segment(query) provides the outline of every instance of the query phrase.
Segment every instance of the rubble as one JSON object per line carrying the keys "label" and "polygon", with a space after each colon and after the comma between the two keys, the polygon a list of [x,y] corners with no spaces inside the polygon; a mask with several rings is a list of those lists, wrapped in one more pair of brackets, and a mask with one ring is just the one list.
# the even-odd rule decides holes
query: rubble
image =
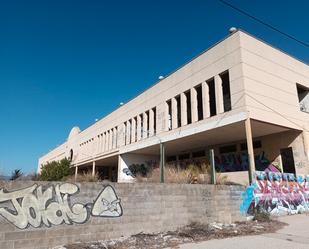
{"label": "rubble", "polygon": [[273,232],[281,228],[286,224],[276,220],[272,220],[268,222],[247,221],[228,224],[224,224],[215,222],[208,224],[201,224],[195,223],[179,229],[175,231],[170,231],[162,233],[155,233],[151,234],[143,233],[139,233],[130,237],[112,240],[83,243],[77,243],[58,248],[65,249],[146,249],[177,248],[179,244],[203,241],[213,239],[220,239],[229,237],[253,235]]}

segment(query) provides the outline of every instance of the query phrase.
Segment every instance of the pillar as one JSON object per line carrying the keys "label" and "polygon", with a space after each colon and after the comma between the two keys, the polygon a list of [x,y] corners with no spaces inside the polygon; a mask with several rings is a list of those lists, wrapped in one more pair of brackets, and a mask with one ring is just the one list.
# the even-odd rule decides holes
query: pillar
{"label": "pillar", "polygon": [[216,102],[216,110],[217,114],[225,112],[224,111],[223,95],[222,80],[219,74],[214,77],[215,84],[215,88]]}
{"label": "pillar", "polygon": [[137,117],[137,141],[141,140],[141,134],[142,136],[141,131],[141,118],[139,114]]}
{"label": "pillar", "polygon": [[207,83],[208,82],[203,82],[202,85],[202,92],[203,108],[203,118],[205,119],[209,117],[210,117],[210,111],[209,94],[209,87]]}
{"label": "pillar", "polygon": [[191,109],[192,123],[196,122],[198,120],[198,116],[197,101],[197,92],[195,88],[191,88],[190,90],[191,100]]}
{"label": "pillar", "polygon": [[178,117],[177,106],[177,102],[176,98],[172,98],[171,100],[172,116],[172,129],[178,128],[177,115]]}
{"label": "pillar", "polygon": [[127,121],[126,124],[126,128],[125,133],[126,131],[125,141],[126,139],[125,143],[126,145],[130,144],[130,140],[131,132],[130,133],[131,129],[131,126],[129,121]]}
{"label": "pillar", "polygon": [[160,143],[160,182],[163,183],[164,183],[164,177],[165,161],[165,145],[162,143]]}
{"label": "pillar", "polygon": [[136,122],[135,118],[132,118],[131,123],[131,141],[132,143],[136,141],[136,137],[135,137],[136,135],[136,131],[135,133],[136,129]]}
{"label": "pillar", "polygon": [[305,153],[307,157],[308,162],[309,160],[309,125],[308,127],[304,127],[303,132],[304,147]]}
{"label": "pillar", "polygon": [[148,124],[147,119],[148,121],[148,116],[146,112],[144,112],[143,115],[143,138],[147,138],[148,136]]}
{"label": "pillar", "polygon": [[252,137],[252,133],[251,124],[250,118],[247,118],[245,122],[246,137],[248,154],[249,164],[249,183],[251,184],[254,180],[255,165],[254,152]]}
{"label": "pillar", "polygon": [[149,128],[148,126],[149,133],[149,137],[154,135],[154,113],[153,109],[150,109],[149,112]]}
{"label": "pillar", "polygon": [[93,161],[92,168],[92,176],[95,176],[95,165],[96,167],[95,161]]}
{"label": "pillar", "polygon": [[78,170],[78,166],[75,166],[75,182],[77,180]]}
{"label": "pillar", "polygon": [[187,99],[185,93],[181,93],[180,97],[181,107],[181,126],[187,125]]}

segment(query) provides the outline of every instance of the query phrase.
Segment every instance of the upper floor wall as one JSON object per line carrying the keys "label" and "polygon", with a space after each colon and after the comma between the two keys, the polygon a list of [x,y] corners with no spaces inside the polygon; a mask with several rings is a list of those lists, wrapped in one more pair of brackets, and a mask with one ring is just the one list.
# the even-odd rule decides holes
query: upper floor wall
{"label": "upper floor wall", "polygon": [[255,119],[301,130],[305,129],[309,130],[309,107],[308,103],[309,95],[309,66],[273,47],[245,33],[239,32],[244,87],[246,108],[249,112],[251,117]]}

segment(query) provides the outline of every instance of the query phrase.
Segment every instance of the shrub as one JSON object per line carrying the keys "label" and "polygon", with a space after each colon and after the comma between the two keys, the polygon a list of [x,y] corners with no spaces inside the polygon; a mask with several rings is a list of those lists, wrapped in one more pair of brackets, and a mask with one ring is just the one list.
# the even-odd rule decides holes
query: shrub
{"label": "shrub", "polygon": [[69,160],[65,158],[60,161],[55,161],[49,162],[42,166],[41,171],[41,175],[40,173],[39,179],[43,181],[60,181],[64,178],[70,175],[71,175],[72,171],[70,167],[70,162]]}
{"label": "shrub", "polygon": [[151,173],[152,169],[151,165],[147,164],[133,164],[128,167],[132,174],[136,177],[138,176],[145,177],[149,174]]}
{"label": "shrub", "polygon": [[258,206],[254,208],[254,215],[253,220],[255,220],[261,222],[267,222],[271,221],[270,216],[270,214],[263,209]]}

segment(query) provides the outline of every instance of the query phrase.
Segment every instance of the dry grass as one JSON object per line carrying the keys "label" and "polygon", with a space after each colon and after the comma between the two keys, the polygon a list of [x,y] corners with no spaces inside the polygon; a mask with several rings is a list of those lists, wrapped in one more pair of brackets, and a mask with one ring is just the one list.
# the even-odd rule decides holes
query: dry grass
{"label": "dry grass", "polygon": [[73,175],[70,176],[65,179],[66,182],[96,182],[100,181],[100,178],[98,173],[97,173],[93,176],[91,172],[85,172],[81,174],[78,174],[76,179],[75,180],[75,176]]}
{"label": "dry grass", "polygon": [[[173,165],[166,165],[164,173],[164,178],[166,183],[191,184],[196,183],[209,183],[210,181],[209,167],[207,164],[203,164],[198,166],[193,164],[190,164],[184,169],[179,168]],[[137,176],[136,178],[138,182],[154,182],[152,183],[160,182],[160,170],[158,167],[153,169],[151,173],[146,177]]]}

